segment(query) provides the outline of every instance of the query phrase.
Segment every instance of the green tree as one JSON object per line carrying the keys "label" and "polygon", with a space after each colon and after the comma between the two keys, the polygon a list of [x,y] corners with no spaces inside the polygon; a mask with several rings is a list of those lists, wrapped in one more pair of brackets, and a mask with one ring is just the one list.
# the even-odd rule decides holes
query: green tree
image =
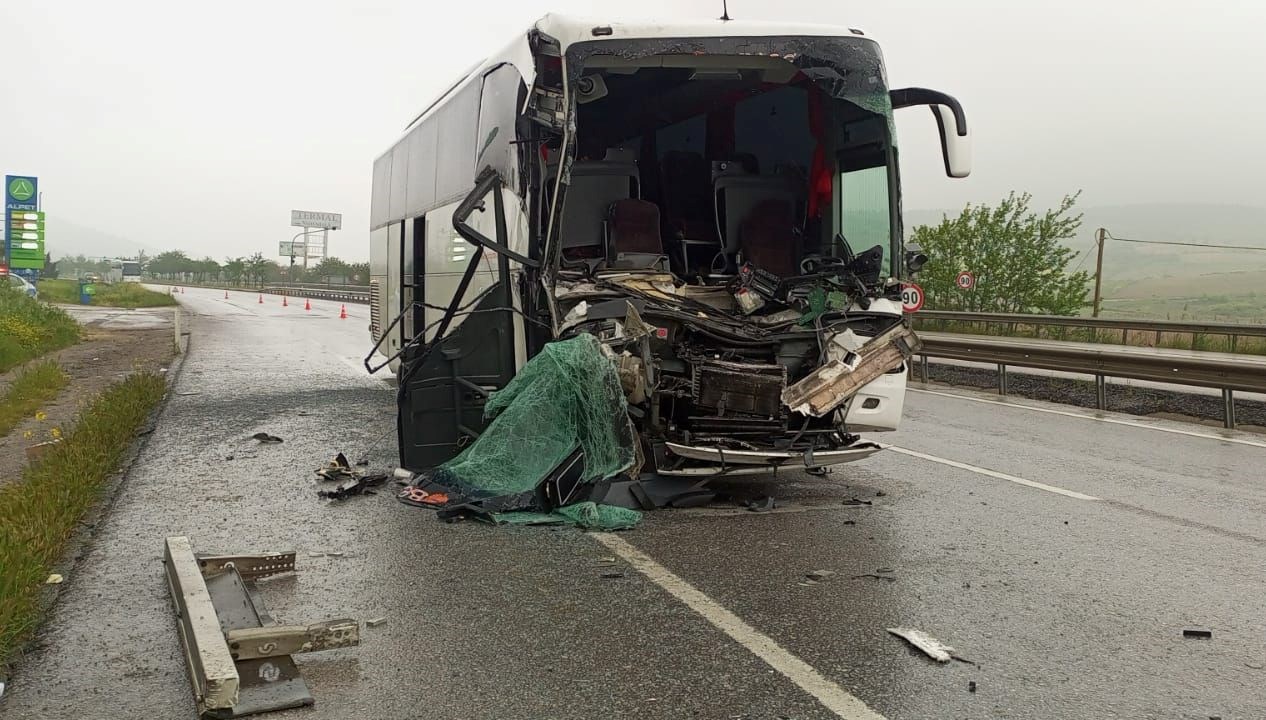
{"label": "green tree", "polygon": [[179,275],[192,271],[193,262],[187,257],[183,251],[175,250],[164,252],[157,255],[148,262],[147,267],[150,273],[158,277],[173,280]]}
{"label": "green tree", "polygon": [[309,269],[305,277],[306,282],[319,282],[328,283],[332,281],[341,282],[350,274],[350,268],[346,263],[336,257],[326,257],[313,267]]}
{"label": "green tree", "polygon": [[369,263],[364,262],[354,263],[349,264],[349,284],[366,285],[369,283],[370,270]]}
{"label": "green tree", "polygon": [[[996,206],[968,205],[957,218],[944,218],[939,225],[916,227],[911,237],[930,258],[917,279],[925,292],[928,309],[1020,313],[1076,314],[1085,304],[1090,274],[1085,271],[1069,272],[1068,266],[1076,254],[1061,242],[1075,236],[1083,216],[1073,210],[1080,192],[1064,197],[1060,205],[1039,215],[1029,208],[1032,195],[1011,193]],[[959,289],[954,280],[964,270],[974,274],[977,283],[972,290]]]}
{"label": "green tree", "polygon": [[245,278],[246,272],[246,263],[244,259],[240,257],[234,258],[226,258],[223,268],[224,273],[228,282],[236,286],[240,286]]}

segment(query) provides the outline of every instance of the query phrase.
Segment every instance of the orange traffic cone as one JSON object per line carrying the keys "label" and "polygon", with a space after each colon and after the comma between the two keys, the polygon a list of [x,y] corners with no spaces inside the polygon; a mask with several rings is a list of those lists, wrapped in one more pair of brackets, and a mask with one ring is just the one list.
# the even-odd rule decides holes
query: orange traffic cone
{"label": "orange traffic cone", "polygon": [[263,297],[262,299],[262,294],[263,293],[259,294],[258,303],[259,304],[264,304]]}
{"label": "orange traffic cone", "polygon": [[311,310],[311,306],[310,301],[309,299],[305,299],[305,304],[304,308],[306,312]]}
{"label": "orange traffic cone", "polygon": [[287,296],[283,295],[283,300],[282,304],[283,308],[288,306]]}
{"label": "orange traffic cone", "polygon": [[348,318],[345,305],[341,305],[340,313],[339,318],[344,319]]}

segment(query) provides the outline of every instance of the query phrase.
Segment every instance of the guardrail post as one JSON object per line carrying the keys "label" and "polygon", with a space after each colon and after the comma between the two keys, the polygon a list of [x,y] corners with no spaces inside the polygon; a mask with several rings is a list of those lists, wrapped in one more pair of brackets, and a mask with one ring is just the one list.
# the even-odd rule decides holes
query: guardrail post
{"label": "guardrail post", "polygon": [[1007,365],[999,363],[998,365],[999,389],[999,394],[1003,396],[1007,395]]}
{"label": "guardrail post", "polygon": [[1232,354],[1236,352],[1237,340],[1238,336],[1233,334],[1229,336],[1229,350]]}
{"label": "guardrail post", "polygon": [[922,383],[926,385],[929,381],[929,360],[927,354],[920,356],[921,375]]}
{"label": "guardrail post", "polygon": [[1236,425],[1233,391],[1228,388],[1223,388],[1222,392],[1224,407],[1224,427],[1228,429],[1234,429]]}
{"label": "guardrail post", "polygon": [[1096,374],[1096,406],[1098,410],[1106,410],[1106,377],[1101,374]]}

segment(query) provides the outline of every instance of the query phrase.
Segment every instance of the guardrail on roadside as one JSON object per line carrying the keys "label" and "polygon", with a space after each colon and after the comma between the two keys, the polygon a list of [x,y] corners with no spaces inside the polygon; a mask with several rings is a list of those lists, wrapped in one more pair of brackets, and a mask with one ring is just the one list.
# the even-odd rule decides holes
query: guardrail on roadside
{"label": "guardrail on roadside", "polygon": [[315,299],[321,299],[364,304],[369,304],[370,295],[367,289],[363,291],[357,290],[345,290],[309,287],[289,287],[269,286],[261,289],[260,292],[280,295],[284,294],[294,297],[305,297]]}
{"label": "guardrail on roadside", "polygon": [[1089,343],[1077,343],[1048,340],[919,332],[923,345],[919,352],[921,379],[928,382],[928,357],[996,364],[998,369],[1000,394],[1007,394],[1007,366],[1014,366],[1094,375],[1096,382],[1097,408],[1106,410],[1106,377],[1114,377],[1220,389],[1223,397],[1225,428],[1235,428],[1234,391],[1266,393],[1266,356],[1260,356]]}
{"label": "guardrail on roadside", "polygon": [[1229,337],[1230,352],[1235,352],[1236,340],[1240,337],[1266,337],[1266,325],[1213,322],[1194,322],[1141,319],[1101,318],[1031,314],[989,313],[953,311],[922,310],[911,316],[917,325],[929,321],[948,321],[978,324],[983,326],[996,325],[1044,327],[1065,327],[1122,332],[1122,344],[1128,344],[1128,333],[1135,331],[1156,333],[1158,343],[1162,334],[1191,334],[1194,348],[1199,337],[1212,335]]}

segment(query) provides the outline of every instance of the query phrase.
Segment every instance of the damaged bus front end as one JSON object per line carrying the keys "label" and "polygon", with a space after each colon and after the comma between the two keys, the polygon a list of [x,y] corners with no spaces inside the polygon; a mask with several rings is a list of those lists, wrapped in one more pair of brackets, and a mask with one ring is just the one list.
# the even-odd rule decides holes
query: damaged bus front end
{"label": "damaged bus front end", "polygon": [[[446,461],[481,433],[480,406],[547,344],[585,335],[596,338],[618,375],[642,473],[701,478],[789,469],[816,470],[868,456],[880,448],[860,434],[897,429],[903,408],[907,360],[919,345],[902,314],[901,285],[923,258],[903,248],[893,109],[913,105],[931,105],[942,139],[947,173],[958,178],[968,173],[966,122],[956,100],[932,90],[889,90],[878,45],[855,31],[713,23],[685,26],[600,24],[550,16],[538,23],[521,47],[484,66],[484,81],[504,65],[530,69],[514,100],[515,122],[488,129],[480,114],[472,190],[459,203],[401,222],[397,244],[389,217],[382,273],[375,277],[376,317],[397,317],[390,327],[375,326],[375,339],[399,363],[402,465],[417,470]],[[433,222],[453,230],[432,247]]]}

